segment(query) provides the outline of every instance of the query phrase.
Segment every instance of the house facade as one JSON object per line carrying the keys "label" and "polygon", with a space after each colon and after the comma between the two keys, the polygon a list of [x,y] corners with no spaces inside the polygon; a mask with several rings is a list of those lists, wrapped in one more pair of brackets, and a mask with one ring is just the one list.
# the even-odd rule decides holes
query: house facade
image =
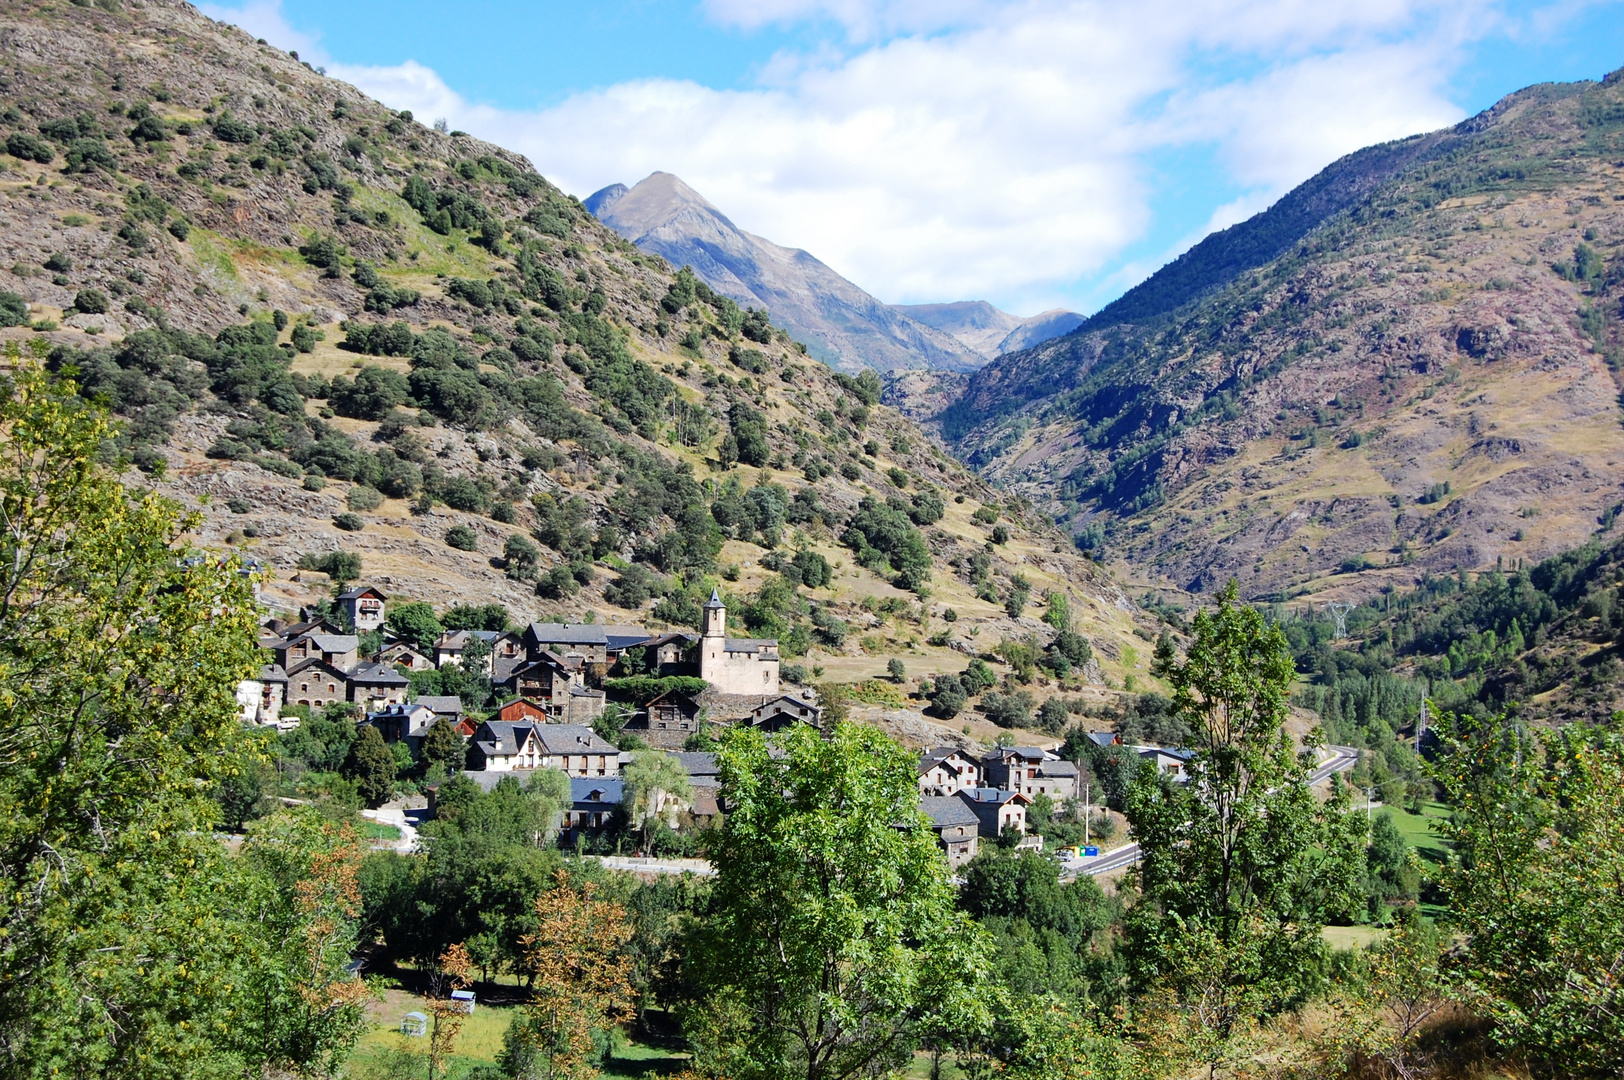
{"label": "house facade", "polygon": [[942,797],[951,796],[962,790],[981,787],[983,782],[981,764],[968,753],[956,747],[936,747],[922,756],[918,768],[918,776],[921,795],[928,797]]}
{"label": "house facade", "polygon": [[790,695],[782,695],[751,710],[746,720],[748,724],[768,733],[781,731],[796,724],[804,724],[817,728],[821,727],[822,708]]}
{"label": "house facade", "polygon": [[649,702],[645,708],[633,714],[622,727],[621,731],[636,735],[653,748],[679,750],[691,735],[703,727],[702,710],[699,704],[685,694],[671,691]]}
{"label": "house facade", "polygon": [[554,768],[574,777],[614,778],[619,776],[620,761],[618,749],[600,738],[589,728],[579,725],[538,723],[534,721],[509,722],[486,720],[475,730],[470,758],[471,770],[495,772]]}
{"label": "house facade", "polygon": [[1076,764],[1062,760],[1056,753],[1035,747],[1010,746],[996,748],[982,758],[983,781],[989,786],[1026,795],[1029,799],[1043,794],[1057,801],[1075,798],[1080,793]]}
{"label": "house facade", "polygon": [[347,590],[338,596],[337,603],[356,633],[364,633],[383,628],[385,621],[386,596],[374,587],[363,586]]}

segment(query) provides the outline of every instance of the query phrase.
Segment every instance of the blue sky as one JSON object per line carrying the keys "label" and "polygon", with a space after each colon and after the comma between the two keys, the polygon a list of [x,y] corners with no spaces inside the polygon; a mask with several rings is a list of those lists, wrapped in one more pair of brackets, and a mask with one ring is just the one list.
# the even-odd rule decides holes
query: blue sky
{"label": "blue sky", "polygon": [[316,61],[375,96],[526,153],[543,173],[581,197],[614,180],[631,184],[657,169],[679,174],[743,227],[785,245],[804,247],[882,299],[900,302],[985,298],[1024,315],[1053,305],[1091,312],[1208,232],[1253,213],[1333,159],[1360,146],[1453,122],[1532,82],[1596,78],[1624,64],[1624,6],[1617,2],[1444,0],[1184,0],[1178,3],[1033,0],[604,0],[591,3],[462,3],[453,8],[414,0],[258,0],[203,8]]}

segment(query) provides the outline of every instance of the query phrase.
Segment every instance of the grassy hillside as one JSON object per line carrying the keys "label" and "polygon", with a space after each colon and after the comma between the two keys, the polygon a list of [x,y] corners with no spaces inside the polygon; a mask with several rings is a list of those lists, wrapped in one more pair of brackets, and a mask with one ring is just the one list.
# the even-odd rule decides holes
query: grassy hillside
{"label": "grassy hillside", "polygon": [[851,681],[881,675],[895,655],[911,678],[954,669],[1005,640],[1045,645],[1055,631],[1035,617],[1047,593],[1066,595],[1078,629],[1096,642],[1095,682],[1132,674],[1135,617],[1115,586],[1024,501],[994,492],[878,399],[878,382],[834,375],[780,330],[615,236],[516,156],[457,132],[437,132],[178,2],[140,5],[14,4],[0,15],[0,199],[8,221],[6,267],[0,270],[0,340],[12,362],[38,354],[127,419],[117,447],[157,488],[204,512],[197,542],[262,560],[274,571],[266,599],[288,611],[331,590],[325,555],[359,554],[362,575],[396,599],[505,604],[515,616],[693,625],[713,583],[729,595],[735,628],[779,636],[810,675]]}
{"label": "grassy hillside", "polygon": [[1207,241],[1066,338],[1002,359],[976,375],[940,420],[964,458],[1060,515],[1080,539],[1154,581],[1205,591],[1234,576],[1253,597],[1312,593],[1361,598],[1452,570],[1545,558],[1582,543],[1618,499],[1624,440],[1617,407],[1619,256],[1624,240],[1624,79],[1529,88],[1453,130],[1353,154],[1254,220]]}

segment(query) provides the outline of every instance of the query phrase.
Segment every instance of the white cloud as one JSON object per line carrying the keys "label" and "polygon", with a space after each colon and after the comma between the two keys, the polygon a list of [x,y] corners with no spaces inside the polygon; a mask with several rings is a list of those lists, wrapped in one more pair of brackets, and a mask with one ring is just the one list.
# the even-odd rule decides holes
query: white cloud
{"label": "white cloud", "polygon": [[202,3],[198,5],[200,11],[208,17],[235,25],[278,48],[298,52],[301,59],[314,64],[324,63],[328,58],[316,38],[294,29],[286,20],[281,10],[280,0],[252,0],[241,7],[232,7],[211,3]]}
{"label": "white cloud", "polygon": [[[465,101],[430,68],[413,61],[392,67],[329,66],[329,71],[387,102],[521,151],[561,186],[582,196],[610,182],[634,183],[656,169],[677,173],[743,227],[781,244],[804,247],[886,301],[914,301],[988,297],[1023,311],[1069,303],[1064,284],[1119,276],[1124,253],[1151,225],[1147,154],[1184,147],[1211,147],[1226,173],[1212,179],[1232,213],[1264,205],[1336,157],[1370,143],[1440,127],[1463,115],[1445,94],[1446,81],[1470,36],[1495,23],[1493,0],[1033,0],[1004,4],[968,0],[705,0],[712,19],[743,28],[808,20],[840,26],[846,39],[778,57],[754,88],[722,90],[674,80],[635,81],[582,93],[535,112],[504,110]],[[273,1],[245,8],[278,34],[287,32]],[[1220,209],[1212,224],[1232,224]]]}

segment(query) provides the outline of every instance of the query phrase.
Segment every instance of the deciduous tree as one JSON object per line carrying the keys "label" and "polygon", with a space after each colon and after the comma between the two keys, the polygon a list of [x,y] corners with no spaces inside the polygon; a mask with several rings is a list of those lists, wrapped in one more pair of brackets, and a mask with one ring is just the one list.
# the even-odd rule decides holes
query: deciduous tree
{"label": "deciduous tree", "polygon": [[1323,945],[1318,932],[1328,916],[1351,915],[1362,894],[1364,822],[1348,815],[1344,798],[1321,803],[1307,786],[1312,751],[1295,749],[1283,727],[1293,667],[1283,634],[1256,611],[1239,603],[1232,583],[1213,609],[1197,613],[1186,658],[1162,657],[1157,668],[1174,689],[1174,709],[1192,731],[1187,783],[1174,783],[1156,774],[1141,774],[1129,792],[1126,812],[1142,854],[1133,876],[1142,896],[1128,916],[1128,962],[1141,987],[1171,986],[1196,1023],[1193,1053],[1212,1068],[1227,1057],[1232,1040],[1257,1020],[1303,1001]]}
{"label": "deciduous tree", "polygon": [[718,753],[723,795],[732,809],[709,854],[717,872],[711,912],[691,951],[692,974],[708,1001],[693,1017],[705,1057],[717,1071],[742,1080],[796,1076],[819,1080],[874,1074],[900,1067],[928,1035],[978,1030],[985,1018],[981,983],[987,964],[985,939],[978,927],[954,906],[947,868],[919,807],[914,757],[873,728],[839,722],[826,736],[808,727],[792,727],[773,747],[758,731],[734,729]]}

